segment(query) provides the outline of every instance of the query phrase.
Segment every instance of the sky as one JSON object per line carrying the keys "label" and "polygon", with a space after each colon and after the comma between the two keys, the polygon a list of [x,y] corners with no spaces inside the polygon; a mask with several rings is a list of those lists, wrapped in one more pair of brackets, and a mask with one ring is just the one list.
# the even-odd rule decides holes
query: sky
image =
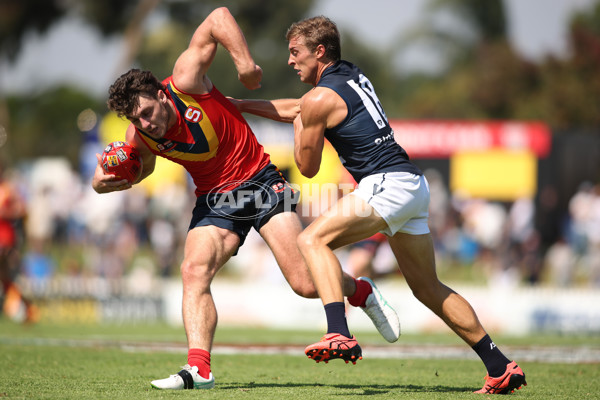
{"label": "sky", "polygon": [[[94,95],[103,96],[118,74],[117,67],[122,56],[123,46],[118,38],[106,40],[78,19],[70,18],[55,26],[44,36],[30,35],[17,61],[13,64],[0,61],[0,93],[14,93],[18,91],[30,91],[38,87],[46,87],[61,82],[70,82],[89,89]],[[342,30],[352,30],[363,42],[386,49],[393,45],[394,41],[424,20],[426,0],[370,0],[366,2],[358,0],[318,0],[312,15],[323,14],[335,21]],[[505,0],[507,15],[509,23],[509,37],[514,47],[525,57],[534,61],[551,54],[561,57],[568,54],[567,32],[569,19],[573,12],[590,6],[595,0]],[[425,68],[435,59],[434,55],[422,50],[407,53],[404,58],[398,60],[399,68],[406,70]]]}
{"label": "sky", "polygon": [[[563,54],[567,49],[566,37],[568,26],[568,21],[573,11],[584,9],[595,2],[591,0],[504,0],[509,24],[509,36],[516,48],[524,54],[535,59],[547,53]],[[426,0],[368,0],[369,7],[364,7],[365,3],[354,0],[320,0],[315,11],[331,18],[339,25],[348,29],[352,29],[370,41],[380,42],[385,45],[389,45],[396,37],[424,20],[425,6],[430,2]]]}

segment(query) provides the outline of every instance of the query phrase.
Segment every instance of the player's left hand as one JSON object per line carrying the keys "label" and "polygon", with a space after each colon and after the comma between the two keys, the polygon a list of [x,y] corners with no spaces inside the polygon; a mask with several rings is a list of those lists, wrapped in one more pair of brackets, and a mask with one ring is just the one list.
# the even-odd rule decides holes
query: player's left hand
{"label": "player's left hand", "polygon": [[261,67],[255,64],[253,68],[246,71],[238,71],[238,77],[239,81],[247,88],[251,90],[257,89],[261,87],[261,83],[263,72]]}

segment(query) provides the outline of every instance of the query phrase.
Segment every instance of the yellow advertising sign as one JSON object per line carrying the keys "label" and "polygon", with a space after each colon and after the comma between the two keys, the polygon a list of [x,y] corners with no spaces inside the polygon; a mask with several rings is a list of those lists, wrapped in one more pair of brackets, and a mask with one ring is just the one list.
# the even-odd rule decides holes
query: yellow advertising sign
{"label": "yellow advertising sign", "polygon": [[491,200],[504,201],[512,201],[519,198],[533,198],[537,189],[537,159],[533,152],[526,150],[515,151],[498,149],[494,149],[486,151],[466,152],[459,152],[450,157],[450,188],[454,193],[461,192],[471,197],[483,198]]}

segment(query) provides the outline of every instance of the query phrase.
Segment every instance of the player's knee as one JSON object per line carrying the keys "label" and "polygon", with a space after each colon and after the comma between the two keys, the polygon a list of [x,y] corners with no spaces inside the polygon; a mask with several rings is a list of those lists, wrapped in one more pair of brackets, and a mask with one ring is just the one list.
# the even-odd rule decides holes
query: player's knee
{"label": "player's knee", "polygon": [[206,264],[198,263],[193,260],[184,260],[181,265],[180,268],[183,283],[190,282],[194,282],[199,283],[203,282],[210,283],[214,275],[214,273],[210,267]]}
{"label": "player's knee", "polygon": [[300,250],[301,253],[304,253],[317,245],[317,240],[314,235],[311,234],[304,231],[298,235],[297,240],[297,245]]}
{"label": "player's knee", "polygon": [[314,285],[312,282],[304,282],[304,283],[292,285],[292,288],[295,293],[300,296],[306,298],[318,298],[318,294]]}

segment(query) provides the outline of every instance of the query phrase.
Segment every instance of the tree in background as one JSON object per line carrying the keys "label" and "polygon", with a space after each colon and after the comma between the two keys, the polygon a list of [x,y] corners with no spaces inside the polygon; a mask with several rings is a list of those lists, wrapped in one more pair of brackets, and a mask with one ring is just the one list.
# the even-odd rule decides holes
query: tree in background
{"label": "tree in background", "polygon": [[[3,126],[7,137],[4,146],[0,146],[0,156],[10,164],[22,159],[49,156],[66,156],[76,166],[81,136],[76,124],[77,115],[87,107],[98,108],[101,102],[78,88],[54,87],[40,93],[20,93],[7,98],[0,93],[0,131]],[[13,63],[20,52],[25,38],[30,34],[42,34],[66,16],[76,14],[93,25],[106,36],[120,32],[134,9],[138,0],[108,0],[100,2],[93,0],[64,1],[60,0],[3,0],[0,4],[0,59]],[[43,69],[43,59],[39,62]]]}
{"label": "tree in background", "polygon": [[[293,0],[282,2],[275,0],[200,1],[188,0],[162,1],[156,0],[108,0],[104,1],[86,0],[50,0],[42,2],[35,0],[7,0],[0,3],[0,58],[14,62],[28,33],[42,33],[68,15],[84,19],[105,36],[122,35],[127,47],[115,76],[134,66],[154,71],[158,76],[169,76],[175,58],[187,44],[199,22],[213,9],[219,6],[228,6],[235,15],[246,36],[258,63],[266,73],[263,85],[264,97],[290,96],[301,90],[286,62],[287,48],[284,36],[286,28],[301,15],[306,15],[313,4],[313,0]],[[73,165],[77,164],[77,150],[80,146],[81,135],[76,125],[77,115],[88,106],[101,114],[105,112],[104,98],[96,100],[79,88],[51,88],[42,93],[20,93],[7,99],[0,94],[0,127],[5,127],[9,137],[4,146],[0,146],[0,156],[12,164],[18,159],[48,156],[67,156]],[[224,93],[233,96],[248,96],[238,81],[231,79],[233,66],[225,52],[219,51],[213,65],[211,78]],[[39,145],[42,137],[52,137],[52,144]],[[156,26],[148,24],[163,21]]]}
{"label": "tree in background", "polygon": [[[511,106],[515,100],[529,91],[535,82],[535,66],[521,59],[511,46],[508,37],[507,22],[503,2],[499,0],[491,0],[483,2],[475,0],[435,0],[430,3],[429,12],[430,20],[421,28],[408,37],[412,40],[426,41],[441,58],[443,68],[440,74],[426,79],[420,78],[420,85],[408,85],[415,89],[411,94],[405,97],[401,107],[404,115],[408,115],[412,118],[481,119],[491,118],[496,119],[509,118],[512,113]],[[445,24],[443,28],[436,28],[434,20],[443,16],[455,22],[451,24]],[[416,77],[409,77],[404,80],[409,82]]]}
{"label": "tree in background", "polygon": [[[201,2],[184,0],[162,4],[159,9],[161,14],[168,17],[161,25],[153,27],[142,43],[137,63],[140,67],[152,70],[158,77],[167,77],[172,73],[171,69],[175,58],[186,46],[199,22],[203,20],[210,11],[219,6],[227,6],[236,18],[245,35],[256,62],[262,67],[264,73],[261,91],[264,97],[277,97],[298,95],[302,93],[291,70],[285,63],[287,56],[287,44],[284,37],[287,27],[301,15],[306,15],[313,5],[313,0],[291,0],[284,3],[276,0],[250,0],[224,1],[210,0]],[[219,48],[211,70],[211,79],[222,93],[235,97],[248,96],[248,91],[231,77],[237,75],[227,53]]]}
{"label": "tree in background", "polygon": [[546,121],[556,130],[576,129],[585,132],[598,134],[600,125],[600,1],[590,8],[577,14],[572,18],[569,31],[570,57],[563,60],[549,57],[540,65],[539,84],[533,93],[529,102],[520,102],[515,113],[517,117],[530,118],[535,116]]}
{"label": "tree in background", "polygon": [[[482,2],[475,0],[435,0],[431,3],[429,23],[409,36],[409,40],[421,40],[433,45],[433,50],[441,54],[445,68],[437,75],[425,77],[414,75],[403,78],[401,84],[408,89],[397,109],[388,111],[389,115],[413,118],[488,119],[516,119],[545,121],[556,132],[567,129],[584,129],[590,132],[597,132],[600,127],[600,76],[598,72],[600,68],[600,2],[596,2],[589,11],[583,11],[573,16],[569,34],[571,53],[565,60],[549,56],[538,64],[526,60],[513,49],[507,37],[507,24],[503,2],[499,0]],[[437,13],[447,13],[460,22],[453,29],[441,30],[435,28],[432,21]]]}

